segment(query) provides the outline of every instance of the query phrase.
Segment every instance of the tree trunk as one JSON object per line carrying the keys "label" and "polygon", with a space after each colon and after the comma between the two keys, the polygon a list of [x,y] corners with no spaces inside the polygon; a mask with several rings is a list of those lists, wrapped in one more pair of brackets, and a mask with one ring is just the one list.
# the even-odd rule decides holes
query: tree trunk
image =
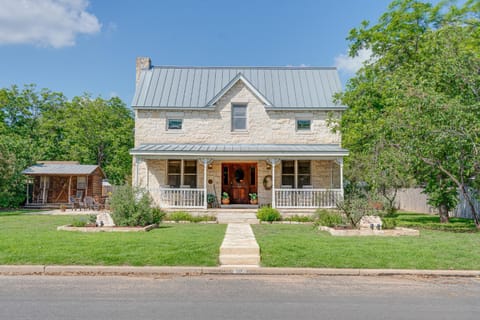
{"label": "tree trunk", "polygon": [[460,189],[471,211],[477,229],[480,229],[480,224],[479,217],[475,209],[475,207],[472,198],[467,190],[463,184]]}
{"label": "tree trunk", "polygon": [[445,204],[441,204],[439,207],[440,224],[441,223],[448,223],[449,221],[448,213],[448,209],[446,205]]}

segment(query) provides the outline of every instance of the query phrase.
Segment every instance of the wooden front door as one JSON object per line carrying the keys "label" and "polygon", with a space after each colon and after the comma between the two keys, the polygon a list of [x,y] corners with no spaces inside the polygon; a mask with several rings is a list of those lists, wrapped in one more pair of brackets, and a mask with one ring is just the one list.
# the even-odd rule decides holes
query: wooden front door
{"label": "wooden front door", "polygon": [[230,197],[230,203],[235,204],[249,204],[249,193],[257,193],[257,163],[222,163],[222,192],[227,192]]}

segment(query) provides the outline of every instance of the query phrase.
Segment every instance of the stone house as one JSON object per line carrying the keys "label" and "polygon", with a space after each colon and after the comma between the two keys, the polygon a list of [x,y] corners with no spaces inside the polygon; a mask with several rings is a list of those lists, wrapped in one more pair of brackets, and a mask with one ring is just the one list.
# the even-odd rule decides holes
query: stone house
{"label": "stone house", "polygon": [[135,146],[130,152],[133,157],[133,185],[148,189],[155,202],[162,208],[207,208],[207,197],[220,203],[221,193],[227,193],[232,207],[242,207],[249,204],[251,194],[257,194],[259,205],[270,205],[278,209],[332,207],[338,199],[343,198],[343,157],[349,153],[341,147],[341,136],[337,133],[332,133],[326,122],[330,114],[339,117],[346,107],[333,102],[333,94],[342,90],[336,68],[304,67],[190,67],[152,66],[150,58],[138,57],[136,67],[136,89],[132,104],[135,114]]}

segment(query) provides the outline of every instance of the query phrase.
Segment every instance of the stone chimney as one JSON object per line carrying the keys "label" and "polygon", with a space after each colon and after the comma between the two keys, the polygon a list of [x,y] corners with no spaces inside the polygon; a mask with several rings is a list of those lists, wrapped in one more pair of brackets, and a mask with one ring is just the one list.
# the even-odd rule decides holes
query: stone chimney
{"label": "stone chimney", "polygon": [[137,57],[136,60],[136,83],[139,81],[140,73],[141,70],[145,69],[149,69],[152,67],[151,63],[151,59],[148,57]]}

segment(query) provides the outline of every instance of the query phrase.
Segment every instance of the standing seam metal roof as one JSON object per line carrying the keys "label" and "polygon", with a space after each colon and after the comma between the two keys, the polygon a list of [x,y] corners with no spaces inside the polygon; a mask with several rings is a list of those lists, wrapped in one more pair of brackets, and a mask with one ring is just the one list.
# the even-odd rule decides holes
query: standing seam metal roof
{"label": "standing seam metal roof", "polygon": [[68,164],[36,164],[26,169],[22,172],[23,174],[36,175],[40,174],[72,175],[89,175],[99,167],[96,165],[90,165]]}
{"label": "standing seam metal roof", "polygon": [[333,95],[341,90],[341,85],[336,68],[330,67],[187,67],[165,66],[155,66],[149,69],[142,70],[140,76],[132,103],[132,107],[152,107],[177,109],[186,108],[198,108],[207,107],[209,102],[213,100],[232,80],[241,75],[262,95],[270,102],[274,108],[321,108],[344,107],[333,102]]}

